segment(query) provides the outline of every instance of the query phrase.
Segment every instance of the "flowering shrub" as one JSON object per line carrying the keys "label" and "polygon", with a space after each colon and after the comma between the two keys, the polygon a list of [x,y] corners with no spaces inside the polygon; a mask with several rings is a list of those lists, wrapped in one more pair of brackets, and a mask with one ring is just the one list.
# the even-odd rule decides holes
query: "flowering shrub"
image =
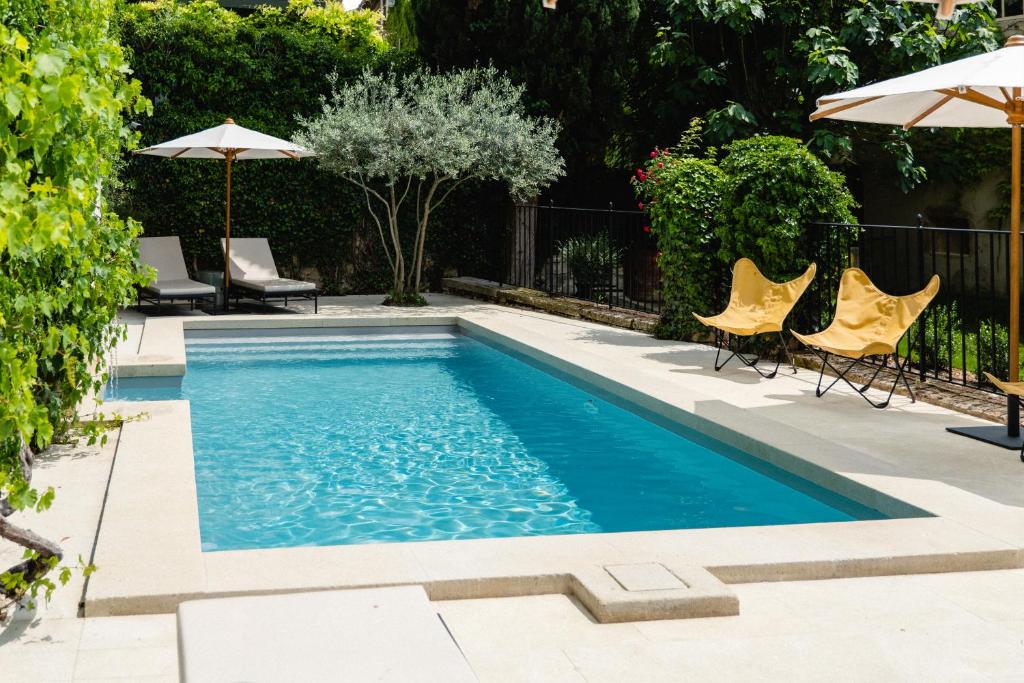
{"label": "flowering shrub", "polygon": [[731,266],[739,257],[750,257],[769,278],[784,279],[799,273],[807,266],[805,227],[811,221],[853,222],[852,208],[856,205],[841,174],[831,171],[795,138],[776,136],[757,136],[725,146],[725,156],[718,162],[716,149],[710,147],[697,156],[703,123],[695,119],[674,150],[654,149],[632,180],[641,208],[650,216],[650,227],[658,242],[663,294],[665,303],[658,336],[687,339],[704,328],[692,318],[692,312],[712,313],[722,304]]}
{"label": "flowering shrub", "polygon": [[716,255],[718,249],[717,226],[726,178],[713,158],[714,150],[709,150],[709,156],[699,157],[692,155],[692,132],[683,138],[676,150],[656,149],[650,152],[648,163],[637,169],[633,182],[640,201],[637,206],[650,216],[650,225],[645,227],[657,238],[659,251],[658,264],[661,270],[662,292],[665,304],[657,334],[662,337],[683,338],[691,336],[703,327],[692,317],[692,312],[709,312],[715,300],[719,264]]}

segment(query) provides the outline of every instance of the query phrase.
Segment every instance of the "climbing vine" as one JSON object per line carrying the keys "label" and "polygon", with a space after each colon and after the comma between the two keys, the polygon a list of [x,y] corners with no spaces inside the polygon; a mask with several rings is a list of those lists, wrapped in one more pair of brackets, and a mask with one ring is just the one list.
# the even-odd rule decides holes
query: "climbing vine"
{"label": "climbing vine", "polygon": [[[62,560],[60,546],[9,520],[17,513],[40,512],[51,506],[55,490],[37,491],[31,481],[33,459],[53,442],[82,436],[91,443],[103,438],[100,422],[77,420],[77,410],[84,397],[99,390],[105,380],[105,354],[123,332],[112,322],[140,279],[135,265],[138,225],[107,212],[101,188],[121,150],[135,141],[121,117],[149,110],[138,83],[131,78],[121,48],[109,32],[114,0],[68,0],[58,3],[41,0],[0,0],[0,200],[0,538],[25,547],[22,562],[0,573],[0,612],[21,598],[48,597],[57,584],[47,576]],[[56,577],[60,583],[70,579],[71,569],[63,566]]]}

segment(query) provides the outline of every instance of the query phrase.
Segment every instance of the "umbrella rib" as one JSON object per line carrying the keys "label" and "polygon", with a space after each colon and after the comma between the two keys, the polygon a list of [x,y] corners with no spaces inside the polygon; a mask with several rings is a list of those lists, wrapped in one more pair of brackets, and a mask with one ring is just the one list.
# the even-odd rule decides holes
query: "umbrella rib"
{"label": "umbrella rib", "polygon": [[1005,111],[1005,105],[997,100],[974,90],[970,88],[966,88],[962,93],[954,89],[939,89],[935,91],[941,94],[947,95],[983,106],[993,108],[1001,111]]}
{"label": "umbrella rib", "polygon": [[295,154],[286,150],[279,150],[282,154],[289,158],[296,160],[300,158]]}
{"label": "umbrella rib", "polygon": [[953,99],[953,96],[947,94],[938,101],[931,105],[903,126],[904,130],[909,130],[949,102]]}
{"label": "umbrella rib", "polygon": [[182,148],[181,150],[173,154],[168,158],[172,159],[175,159],[192,149],[193,148]]}
{"label": "umbrella rib", "polygon": [[1008,103],[1012,102],[1012,98],[1010,94],[1006,88],[1001,86],[1000,85],[1000,90],[1002,93],[1007,103]]}
{"label": "umbrella rib", "polygon": [[813,121],[862,105],[879,99],[883,96],[873,96],[851,102],[847,102],[841,105],[825,110],[812,113],[809,120]]}

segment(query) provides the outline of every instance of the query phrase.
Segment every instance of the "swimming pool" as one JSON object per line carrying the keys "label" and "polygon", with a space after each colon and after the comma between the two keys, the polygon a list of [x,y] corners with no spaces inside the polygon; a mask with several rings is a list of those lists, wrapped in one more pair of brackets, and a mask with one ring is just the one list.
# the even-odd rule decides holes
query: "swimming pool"
{"label": "swimming pool", "polygon": [[620,405],[543,367],[450,328],[369,328],[267,331],[191,331],[186,335],[187,373],[182,380],[122,380],[108,389],[108,398],[124,400],[189,399],[190,405],[202,548],[212,550],[801,523],[883,518],[882,514],[777,469],[743,453],[630,406]]}

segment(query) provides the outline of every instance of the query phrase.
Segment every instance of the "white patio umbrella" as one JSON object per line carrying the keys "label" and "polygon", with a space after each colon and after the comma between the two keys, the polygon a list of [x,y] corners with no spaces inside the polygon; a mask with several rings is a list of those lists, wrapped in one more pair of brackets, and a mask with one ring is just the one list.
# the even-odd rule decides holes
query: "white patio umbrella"
{"label": "white patio umbrella", "polygon": [[[810,117],[812,121],[823,118],[899,125],[908,130],[914,127],[956,127],[1011,128],[1011,214],[1009,258],[1010,265],[1009,360],[1010,381],[1017,381],[1019,374],[1020,251],[1021,169],[1021,127],[1024,122],[1024,36],[1011,36],[1004,48],[845,92],[818,98],[816,111]],[[986,427],[949,429],[954,432],[1010,448],[1020,448],[1019,406],[1016,397],[1008,397],[1007,429]]]}
{"label": "white patio umbrella", "polygon": [[233,162],[251,159],[296,159],[314,155],[312,152],[290,142],[239,126],[229,117],[222,125],[139,150],[135,153],[172,158],[190,158],[223,160],[226,164],[226,205],[224,283],[224,308],[228,306],[227,290],[230,285],[231,190],[231,171]]}

